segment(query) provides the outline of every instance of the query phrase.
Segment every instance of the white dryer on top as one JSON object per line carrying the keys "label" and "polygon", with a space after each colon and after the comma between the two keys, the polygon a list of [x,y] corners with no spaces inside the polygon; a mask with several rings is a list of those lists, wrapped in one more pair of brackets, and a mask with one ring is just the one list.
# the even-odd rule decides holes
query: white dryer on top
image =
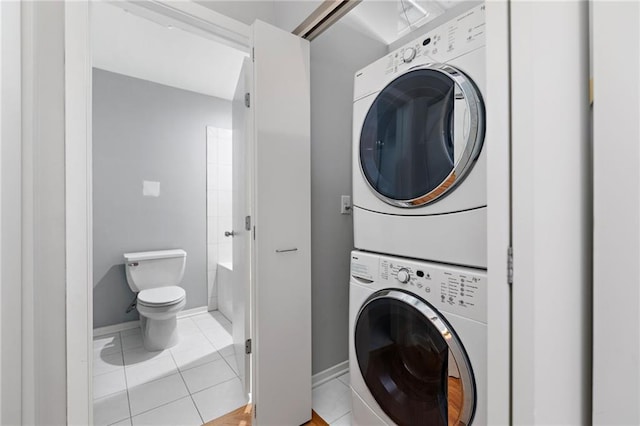
{"label": "white dryer on top", "polygon": [[435,29],[356,73],[354,87],[353,200],[355,248],[364,250],[456,264],[486,268],[486,164],[484,144],[485,118],[483,95],[485,80],[485,35],[484,4]]}

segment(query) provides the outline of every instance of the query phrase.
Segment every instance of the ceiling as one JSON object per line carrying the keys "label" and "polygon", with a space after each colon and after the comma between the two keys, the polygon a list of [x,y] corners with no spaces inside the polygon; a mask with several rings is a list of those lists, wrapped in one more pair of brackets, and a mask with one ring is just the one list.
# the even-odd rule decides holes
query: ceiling
{"label": "ceiling", "polygon": [[104,2],[92,2],[92,31],[93,67],[182,89],[230,100],[232,99],[239,75],[242,63],[246,53],[211,40],[168,25],[162,25],[138,16],[118,6]]}
{"label": "ceiling", "polygon": [[[161,19],[147,19],[125,10],[126,3],[95,1],[92,5],[93,66],[102,69],[170,86],[231,100],[246,53],[215,41],[163,23]],[[347,25],[368,37],[389,45],[406,36],[417,28],[439,17],[444,18],[443,14],[469,0],[364,0],[341,19],[339,23]],[[301,22],[320,4],[322,0],[197,0],[200,4],[239,21],[249,24],[258,18],[290,31]]]}
{"label": "ceiling", "polygon": [[389,45],[418,28],[432,21],[449,10],[470,0],[364,0],[339,21],[372,38]]}

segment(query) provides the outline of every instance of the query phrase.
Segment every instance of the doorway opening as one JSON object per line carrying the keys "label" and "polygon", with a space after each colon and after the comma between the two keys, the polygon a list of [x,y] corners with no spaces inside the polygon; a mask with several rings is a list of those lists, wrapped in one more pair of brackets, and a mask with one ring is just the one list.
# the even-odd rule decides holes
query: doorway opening
{"label": "doorway opening", "polygon": [[[234,344],[233,316],[232,201],[232,101],[247,52],[220,43],[167,20],[149,18],[122,4],[95,2],[91,4],[92,71],[93,253],[93,419],[95,424],[203,424],[247,403],[249,396],[244,384],[244,369],[238,367],[236,350],[240,348],[244,359],[244,341]],[[177,289],[178,295],[166,296],[169,288]]]}

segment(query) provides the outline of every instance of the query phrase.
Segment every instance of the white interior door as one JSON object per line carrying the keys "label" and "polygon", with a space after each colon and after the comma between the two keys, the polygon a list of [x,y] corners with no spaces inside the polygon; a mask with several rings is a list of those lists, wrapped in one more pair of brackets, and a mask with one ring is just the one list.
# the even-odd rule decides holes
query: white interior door
{"label": "white interior door", "polygon": [[247,399],[251,391],[250,368],[250,355],[246,353],[245,348],[246,341],[251,337],[251,264],[252,234],[250,225],[253,163],[251,154],[253,138],[252,116],[245,102],[245,95],[250,92],[252,82],[253,68],[252,60],[248,58],[244,61],[234,96],[232,107],[232,164],[233,172],[232,187],[233,245],[232,300],[232,327],[234,354]]}
{"label": "white interior door", "polygon": [[311,302],[310,221],[310,122],[309,43],[305,40],[257,20],[252,26],[252,38],[254,49],[254,75],[251,105],[254,121],[254,193],[252,215],[255,219],[254,264],[252,271],[253,298],[254,384],[252,397],[255,405],[255,423],[261,425],[300,425],[311,419]]}

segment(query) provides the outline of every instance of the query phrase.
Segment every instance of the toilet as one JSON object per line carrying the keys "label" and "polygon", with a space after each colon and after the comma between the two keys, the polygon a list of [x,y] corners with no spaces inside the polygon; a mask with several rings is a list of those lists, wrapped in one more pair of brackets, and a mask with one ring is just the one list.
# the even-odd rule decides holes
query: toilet
{"label": "toilet", "polygon": [[130,289],[137,294],[137,309],[140,315],[140,323],[144,348],[149,351],[157,351],[169,348],[176,345],[179,340],[177,329],[177,315],[184,307],[186,303],[186,295],[184,289],[179,286],[184,275],[186,260],[186,252],[181,249],[128,253],[124,253],[126,276]]}

